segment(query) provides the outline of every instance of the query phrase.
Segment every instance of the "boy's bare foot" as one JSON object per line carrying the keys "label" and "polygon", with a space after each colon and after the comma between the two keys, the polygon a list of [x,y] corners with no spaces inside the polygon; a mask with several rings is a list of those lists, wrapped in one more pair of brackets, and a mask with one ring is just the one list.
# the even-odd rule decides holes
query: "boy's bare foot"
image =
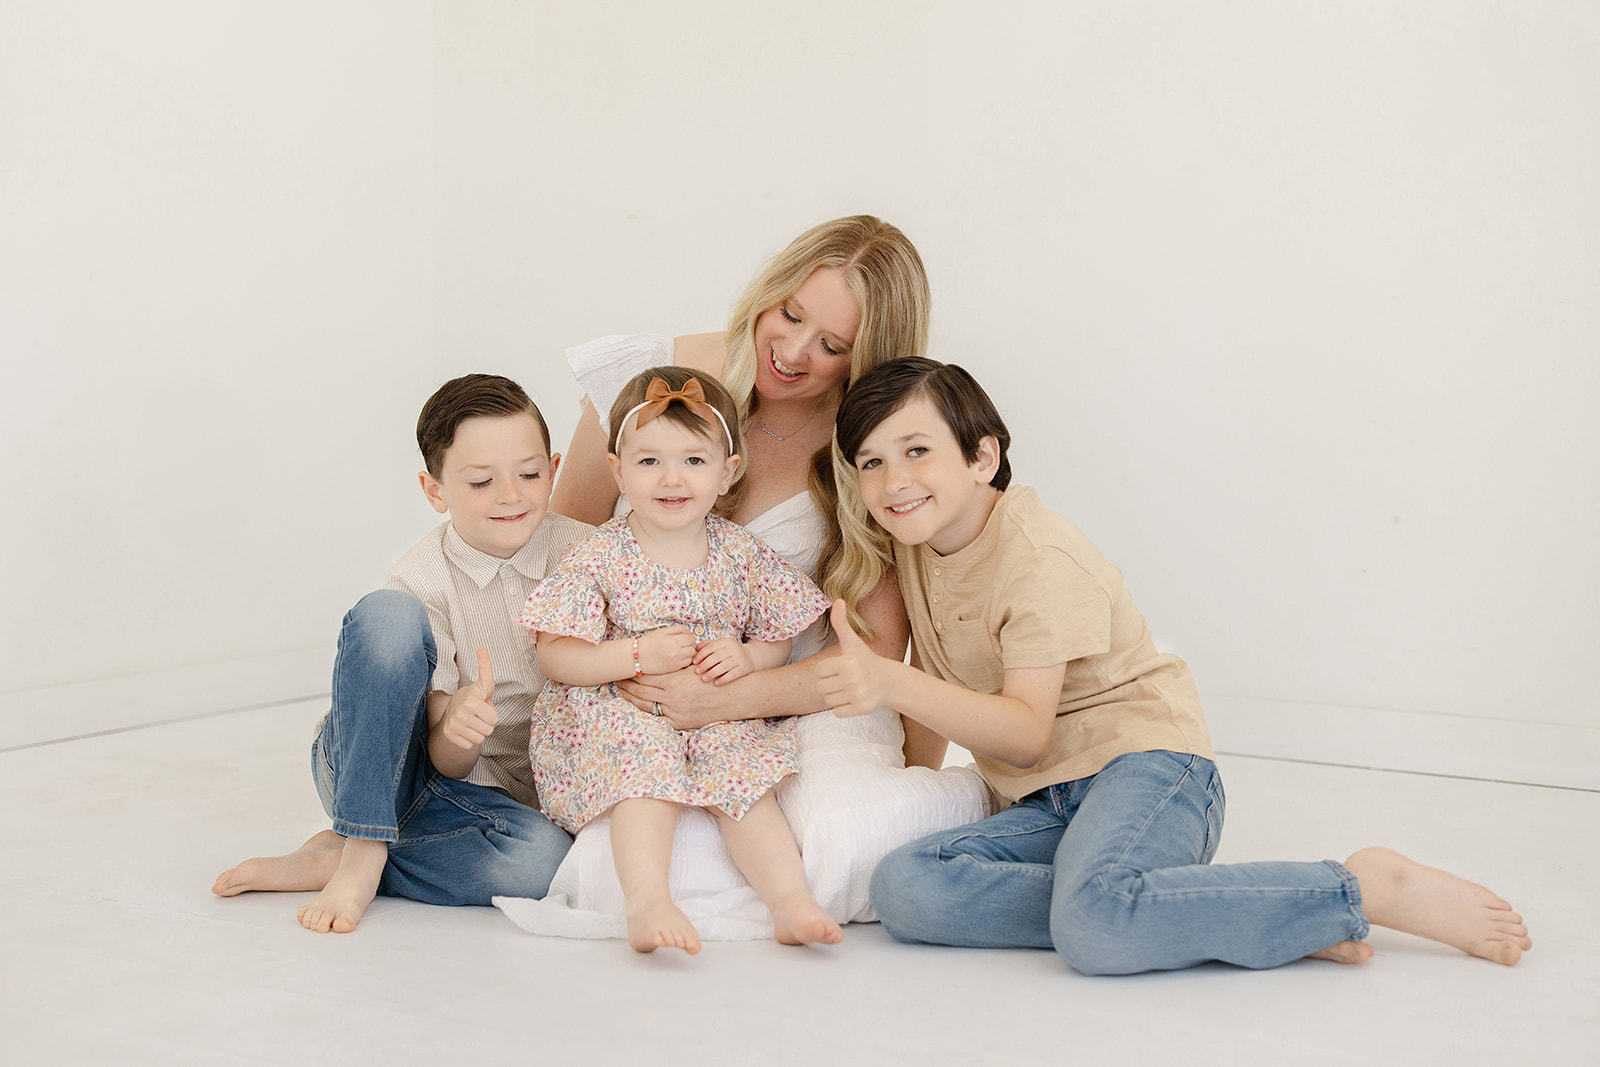
{"label": "boy's bare foot", "polygon": [[368,905],[374,900],[387,857],[388,845],[384,842],[351,838],[344,841],[337,869],[317,896],[297,912],[297,919],[306,929],[318,932],[349,932],[355,929]]}
{"label": "boy's bare foot", "polygon": [[324,830],[313,836],[294,852],[283,856],[248,859],[218,876],[211,891],[218,896],[229,897],[250,891],[279,891],[294,892],[322,890],[338,868],[344,839],[330,830]]}
{"label": "boy's bare foot", "polygon": [[1444,871],[1425,866],[1387,848],[1373,847],[1354,853],[1344,864],[1359,881],[1365,914],[1372,923],[1442,942],[1468,953],[1506,965],[1515,964],[1532,945],[1520,915],[1512,911],[1510,905],[1485,888]]}
{"label": "boy's bare foot", "polygon": [[1326,960],[1346,964],[1359,964],[1367,962],[1374,954],[1373,948],[1365,943],[1347,940],[1319,951],[1311,953],[1305,958]]}
{"label": "boy's bare foot", "polygon": [[668,896],[660,896],[637,902],[629,901],[626,912],[629,945],[640,953],[650,953],[658,948],[669,947],[681,949],[691,956],[701,952],[701,942],[692,923]]}
{"label": "boy's bare foot", "polygon": [[843,932],[839,925],[808,893],[793,893],[777,901],[772,908],[775,939],[781,944],[796,945],[816,943],[823,944],[837,944],[843,940]]}

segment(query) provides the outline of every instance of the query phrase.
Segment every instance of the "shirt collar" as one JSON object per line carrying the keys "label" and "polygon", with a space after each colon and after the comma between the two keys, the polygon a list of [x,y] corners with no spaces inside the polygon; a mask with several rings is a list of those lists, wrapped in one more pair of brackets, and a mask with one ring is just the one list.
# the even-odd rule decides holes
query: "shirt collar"
{"label": "shirt collar", "polygon": [[452,522],[445,533],[444,550],[447,558],[473,581],[478,588],[483,589],[498,575],[504,565],[509,564],[520,574],[536,581],[543,576],[543,568],[539,565],[541,553],[539,529],[512,558],[503,560],[475,549],[462,539]]}
{"label": "shirt collar", "polygon": [[1000,538],[1000,529],[1004,521],[1003,514],[1013,507],[1024,505],[1027,500],[1036,497],[1033,488],[1014,485],[1003,491],[990,513],[983,529],[972,543],[946,556],[940,556],[924,545],[921,555],[924,563],[929,566],[936,564],[954,571],[967,567],[992,553]]}

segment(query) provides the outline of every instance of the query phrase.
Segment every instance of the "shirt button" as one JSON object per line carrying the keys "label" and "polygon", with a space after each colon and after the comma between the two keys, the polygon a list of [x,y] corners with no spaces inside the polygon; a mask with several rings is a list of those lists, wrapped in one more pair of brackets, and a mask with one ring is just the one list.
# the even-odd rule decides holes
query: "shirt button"
{"label": "shirt button", "polygon": [[932,602],[936,604],[940,602],[940,597],[937,593],[932,596]]}
{"label": "shirt button", "polygon": [[933,570],[934,576],[942,576],[942,568],[936,566]]}
{"label": "shirt button", "polygon": [[942,622],[935,622],[935,629],[942,632],[943,627]]}
{"label": "shirt button", "polygon": [[686,583],[687,587],[691,588],[691,589],[696,587],[696,580],[693,576],[687,577]]}

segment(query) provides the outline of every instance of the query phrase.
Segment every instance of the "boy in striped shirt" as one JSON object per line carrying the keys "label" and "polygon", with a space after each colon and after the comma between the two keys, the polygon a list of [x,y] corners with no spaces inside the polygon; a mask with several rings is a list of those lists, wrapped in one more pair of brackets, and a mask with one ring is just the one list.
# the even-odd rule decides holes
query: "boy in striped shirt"
{"label": "boy in striped shirt", "polygon": [[493,895],[543,897],[571,839],[540,812],[528,758],[529,714],[545,680],[538,670],[527,634],[515,621],[530,591],[591,528],[547,510],[560,456],[551,452],[547,424],[522,388],[504,377],[476,374],[448,381],[424,405],[416,430],[426,469],[418,477],[429,504],[450,518],[423,538],[391,570],[384,588],[363,598],[344,618],[334,672],[331,710],[319,724],[311,755],[314,783],[333,824],[287,855],[247,860],[218,876],[212,892],[227,897],[253,890],[317,892],[296,916],[308,930],[350,932],[378,893],[449,905],[488,905]]}

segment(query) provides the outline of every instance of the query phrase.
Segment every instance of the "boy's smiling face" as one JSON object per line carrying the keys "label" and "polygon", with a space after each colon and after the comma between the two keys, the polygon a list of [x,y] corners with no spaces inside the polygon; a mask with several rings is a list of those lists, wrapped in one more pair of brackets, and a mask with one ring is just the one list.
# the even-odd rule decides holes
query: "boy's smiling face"
{"label": "boy's smiling face", "polygon": [[469,418],[460,423],[443,460],[438,480],[425,471],[419,475],[423,490],[434,510],[449,514],[456,530],[468,545],[495,558],[508,559],[525,546],[546,516],[560,455],[549,455],[538,424],[530,414]]}
{"label": "boy's smiling face", "polygon": [[908,545],[925,544],[943,556],[967,547],[981,533],[1001,493],[988,485],[998,468],[998,444],[993,436],[980,439],[978,460],[969,463],[949,425],[926,395],[912,398],[866,435],[854,459],[864,503],[876,522],[898,541]]}

